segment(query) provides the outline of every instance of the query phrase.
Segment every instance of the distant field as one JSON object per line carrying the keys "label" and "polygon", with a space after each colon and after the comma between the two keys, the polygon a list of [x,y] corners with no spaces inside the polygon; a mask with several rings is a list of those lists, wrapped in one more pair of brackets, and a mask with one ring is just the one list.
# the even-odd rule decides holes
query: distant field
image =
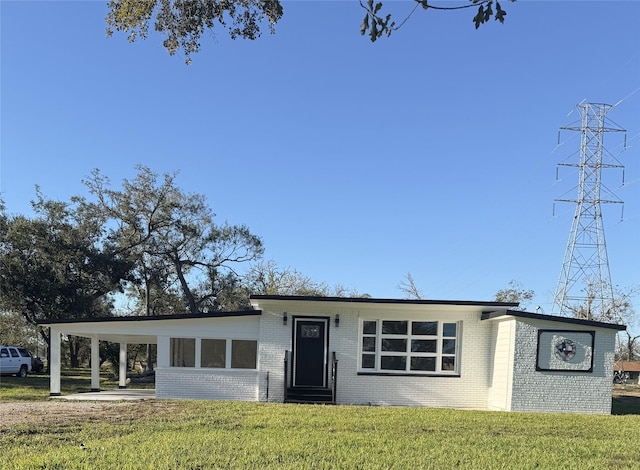
{"label": "distant field", "polygon": [[[640,468],[640,415],[604,416],[490,412],[398,407],[317,406],[204,401],[88,402],[69,402],[42,398],[39,378],[29,378],[13,386],[20,379],[2,377],[0,384],[0,416],[17,415],[12,419],[0,421],[1,468],[8,468],[311,468],[562,468]],[[632,395],[636,391],[628,388],[627,393],[615,398],[621,413],[638,412],[639,408]],[[41,398],[21,400],[11,396],[17,389],[23,395],[34,394]]]}

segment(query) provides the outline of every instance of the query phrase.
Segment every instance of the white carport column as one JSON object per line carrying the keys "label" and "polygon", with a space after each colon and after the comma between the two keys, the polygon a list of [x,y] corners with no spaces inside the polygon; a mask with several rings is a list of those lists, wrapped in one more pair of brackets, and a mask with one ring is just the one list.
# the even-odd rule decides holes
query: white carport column
{"label": "white carport column", "polygon": [[95,335],[91,337],[91,391],[94,392],[100,391],[100,369],[99,346],[99,338]]}
{"label": "white carport column", "polygon": [[119,389],[126,389],[126,382],[127,360],[127,343],[121,341],[120,345],[119,356]]}
{"label": "white carport column", "polygon": [[61,335],[60,331],[52,327],[50,329],[49,369],[50,375],[50,396],[61,396],[61,391]]}

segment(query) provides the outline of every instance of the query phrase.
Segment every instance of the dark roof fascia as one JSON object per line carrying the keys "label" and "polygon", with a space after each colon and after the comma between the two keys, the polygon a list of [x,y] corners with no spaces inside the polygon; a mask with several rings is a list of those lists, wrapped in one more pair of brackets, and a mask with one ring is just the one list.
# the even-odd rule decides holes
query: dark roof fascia
{"label": "dark roof fascia", "polygon": [[446,300],[426,300],[404,299],[395,299],[359,297],[330,297],[308,296],[269,295],[268,295],[251,295],[249,299],[254,300],[297,301],[339,302],[356,303],[387,304],[409,305],[448,305],[471,306],[494,307],[516,307],[520,304],[516,302],[501,302]]}
{"label": "dark roof fascia", "polygon": [[554,315],[540,314],[522,311],[508,310],[505,312],[483,312],[481,316],[481,320],[487,320],[504,316],[511,316],[539,320],[581,325],[602,328],[612,329],[620,331],[627,329],[626,325],[615,324],[567,317],[563,317]]}
{"label": "dark roof fascia", "polygon": [[244,310],[246,311],[223,312],[191,314],[153,315],[155,316],[126,316],[104,317],[69,319],[42,320],[35,322],[39,325],[69,324],[76,323],[96,323],[119,322],[123,321],[127,322],[144,321],[172,320],[191,319],[222,318],[230,317],[253,316],[258,316],[262,314],[262,310]]}

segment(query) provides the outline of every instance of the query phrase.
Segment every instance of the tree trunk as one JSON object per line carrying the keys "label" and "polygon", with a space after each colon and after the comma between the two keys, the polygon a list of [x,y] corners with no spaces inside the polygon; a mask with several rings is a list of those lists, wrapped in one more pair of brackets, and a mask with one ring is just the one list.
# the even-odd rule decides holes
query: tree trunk
{"label": "tree trunk", "polygon": [[70,365],[72,368],[76,368],[80,367],[78,356],[79,348],[80,350],[80,345],[78,339],[70,336],[68,344],[69,344],[70,360]]}
{"label": "tree trunk", "polygon": [[173,261],[176,273],[182,288],[183,292],[188,304],[189,310],[191,314],[199,314],[195,299],[189,287],[184,275],[179,257],[176,252]]}
{"label": "tree trunk", "polygon": [[146,371],[144,372],[149,372],[154,370],[153,363],[154,363],[153,358],[152,344],[147,344],[147,352]]}
{"label": "tree trunk", "polygon": [[39,331],[41,336],[44,340],[46,345],[46,373],[50,373],[50,369],[51,351],[50,349],[51,341],[50,335],[47,334],[45,328],[39,328]]}

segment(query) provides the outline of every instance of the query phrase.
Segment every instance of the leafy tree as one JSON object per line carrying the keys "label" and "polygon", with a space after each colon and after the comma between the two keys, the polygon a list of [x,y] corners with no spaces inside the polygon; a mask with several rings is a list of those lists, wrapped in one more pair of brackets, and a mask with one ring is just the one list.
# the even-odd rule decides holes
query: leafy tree
{"label": "leafy tree", "polygon": [[239,264],[258,259],[263,253],[262,241],[243,225],[216,225],[213,220],[214,215],[202,195],[185,193],[175,185],[176,173],[166,173],[159,182],[158,176],[147,167],[137,165],[138,175],[132,180],[123,180],[123,190],[110,189],[108,179],[96,169],[84,183],[98,200],[99,207],[116,224],[107,237],[113,244],[135,264],[135,272],[141,286],[144,297],[144,312],[148,315],[155,311],[154,304],[158,302],[176,308],[177,295],[181,297],[184,309],[192,313],[198,313],[204,309],[219,308],[215,300],[220,291],[220,285],[225,273],[235,273],[234,268]]}
{"label": "leafy tree", "polygon": [[[587,281],[582,291],[584,292],[584,299],[580,302],[566,305],[567,309],[575,318],[630,325],[635,322],[635,313],[631,299],[639,290],[638,286],[626,288],[616,286],[611,289],[611,298],[600,301],[597,296],[602,291],[593,281]],[[593,305],[603,305],[603,308],[597,308]]]}
{"label": "leafy tree", "polygon": [[0,344],[17,345],[26,347],[35,354],[38,350],[39,343],[38,339],[39,335],[37,326],[31,323],[27,322],[23,315],[19,312],[7,310],[8,311],[0,311]]}
{"label": "leafy tree", "polygon": [[515,280],[511,280],[508,284],[509,288],[499,290],[495,295],[494,300],[498,302],[517,302],[521,304],[516,309],[522,310],[526,310],[527,303],[533,299],[534,294],[534,290],[525,290],[519,282]]}
{"label": "leafy tree", "polygon": [[315,282],[309,277],[294,269],[280,267],[272,260],[255,264],[251,267],[246,277],[253,293],[265,295],[299,295],[318,296],[326,295],[328,289],[325,284]]}
{"label": "leafy tree", "polygon": [[[217,26],[227,30],[231,38],[255,39],[261,36],[262,28],[266,23],[270,33],[275,33],[275,25],[283,15],[283,8],[280,0],[110,0],[108,6],[109,11],[106,18],[108,37],[115,31],[127,32],[129,41],[133,42],[140,38],[147,38],[151,24],[164,38],[163,44],[171,56],[181,49],[185,55],[188,64],[191,60],[190,55],[200,50],[200,38],[207,31],[213,31]],[[391,18],[391,14],[382,15],[383,3],[372,0],[359,0],[361,6],[366,12],[360,28],[361,35],[368,35],[372,42],[397,30],[409,19],[418,8],[447,11],[471,8],[477,10],[473,20],[476,28],[492,19],[504,22],[506,12],[496,0],[461,0],[457,5],[433,4],[426,0],[414,0],[415,4],[398,26]]]}
{"label": "leafy tree", "polygon": [[404,280],[398,285],[398,289],[405,294],[405,298],[409,299],[422,300],[423,296],[422,294],[416,285],[411,273],[407,273]]}
{"label": "leafy tree", "polygon": [[310,296],[326,297],[330,296],[343,297],[368,297],[368,294],[360,294],[353,290],[340,285],[331,287],[323,282],[317,282],[305,275],[294,269],[280,267],[272,260],[265,262],[260,262],[253,265],[245,276],[245,282],[252,294],[273,295],[287,295]]}
{"label": "leafy tree", "polygon": [[[8,216],[3,212],[0,217],[0,296],[4,308],[21,313],[28,323],[34,324],[39,320],[83,318],[110,314],[112,306],[111,293],[122,290],[123,282],[129,276],[131,265],[117,253],[103,238],[104,219],[96,207],[79,198],[74,198],[71,203],[59,202],[46,199],[37,188],[37,199],[31,204],[36,215],[33,219],[22,215]],[[77,366],[78,345],[71,341],[70,352],[72,366]],[[40,329],[41,336],[49,344],[48,330]]]}

